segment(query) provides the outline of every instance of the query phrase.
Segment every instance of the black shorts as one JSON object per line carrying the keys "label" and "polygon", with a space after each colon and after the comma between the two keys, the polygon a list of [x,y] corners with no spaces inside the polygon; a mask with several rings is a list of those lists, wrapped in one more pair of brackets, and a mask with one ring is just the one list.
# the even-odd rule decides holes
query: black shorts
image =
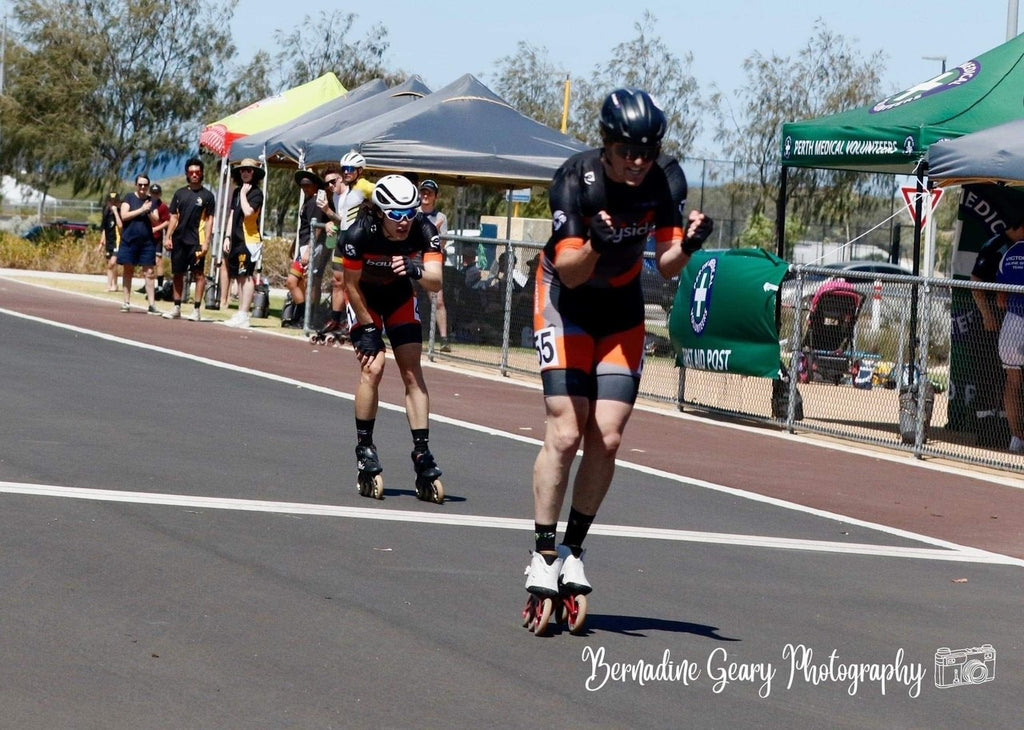
{"label": "black shorts", "polygon": [[[380,285],[369,284],[360,286],[368,308],[375,324],[384,329],[393,348],[412,343],[422,343],[422,324],[418,306],[418,302],[408,279],[402,278],[390,284]],[[351,305],[348,310],[350,328],[357,324]]]}
{"label": "black shorts", "polygon": [[243,243],[241,244],[233,243],[226,258],[229,276],[233,278],[252,276],[255,272],[256,266],[259,262],[252,256],[249,247]]}
{"label": "black shorts", "polygon": [[202,252],[201,245],[197,244],[192,245],[174,242],[171,252],[172,274],[177,275],[183,275],[188,272],[201,273],[205,270],[205,256]]}

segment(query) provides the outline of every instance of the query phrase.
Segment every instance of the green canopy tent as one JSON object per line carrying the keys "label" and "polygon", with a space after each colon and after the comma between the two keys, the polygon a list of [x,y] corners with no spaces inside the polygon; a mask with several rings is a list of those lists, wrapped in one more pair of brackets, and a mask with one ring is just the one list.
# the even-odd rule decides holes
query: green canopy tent
{"label": "green canopy tent", "polygon": [[[1024,35],[1020,35],[935,77],[867,106],[824,117],[784,124],[781,137],[782,164],[777,222],[779,255],[783,257],[788,168],[795,167],[916,175],[918,192],[914,234],[913,274],[920,273],[922,202],[925,192],[926,152],[933,143],[962,136],[1023,117],[1022,92],[1024,85]],[[911,299],[911,326],[916,328],[917,298]],[[910,362],[914,361],[916,344],[910,339]]]}
{"label": "green canopy tent", "polygon": [[[782,161],[778,229],[780,257],[784,250],[785,199],[787,171],[789,167],[835,169],[865,172],[917,175],[920,194],[924,192],[925,154],[933,143],[962,136],[1024,117],[1022,94],[1024,87],[1024,35],[1020,35],[935,77],[867,106],[824,117],[783,124],[781,145]],[[918,274],[920,265],[920,225],[915,223],[913,271]],[[924,196],[919,194],[916,221],[921,221],[920,199]]]}
{"label": "green canopy tent", "polygon": [[930,145],[941,140],[955,138],[1024,117],[1022,101],[1024,85],[1024,35],[1021,35],[933,78],[867,106],[820,118],[784,124],[782,134],[782,164],[786,167],[822,168],[912,175],[918,172],[919,164]]}

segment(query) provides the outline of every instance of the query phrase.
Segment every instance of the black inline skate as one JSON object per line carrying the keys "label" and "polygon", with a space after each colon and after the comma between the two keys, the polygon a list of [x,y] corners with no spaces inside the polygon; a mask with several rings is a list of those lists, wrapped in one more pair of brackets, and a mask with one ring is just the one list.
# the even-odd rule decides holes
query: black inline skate
{"label": "black inline skate", "polygon": [[349,338],[349,329],[347,325],[331,319],[318,331],[310,336],[310,343],[315,345],[318,344],[329,344],[335,347],[341,347]]}
{"label": "black inline skate", "polygon": [[431,452],[427,451],[413,451],[411,456],[416,474],[415,490],[417,498],[424,501],[429,501],[438,504],[443,504],[445,496],[443,486],[439,478],[442,474]]}
{"label": "black inline skate", "polygon": [[384,484],[382,475],[383,471],[375,445],[366,446],[360,445],[355,448],[358,472],[357,479],[357,485],[360,496],[384,499]]}

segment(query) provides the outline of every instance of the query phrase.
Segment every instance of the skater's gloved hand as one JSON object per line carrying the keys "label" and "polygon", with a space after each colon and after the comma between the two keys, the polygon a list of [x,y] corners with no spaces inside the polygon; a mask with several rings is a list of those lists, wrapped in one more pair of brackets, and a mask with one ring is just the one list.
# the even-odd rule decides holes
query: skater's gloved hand
{"label": "skater's gloved hand", "polygon": [[685,253],[692,254],[701,248],[706,239],[710,236],[714,229],[714,221],[708,216],[698,211],[692,211],[689,216],[688,223],[682,248]]}
{"label": "skater's gloved hand", "polygon": [[422,278],[423,272],[423,267],[417,260],[406,256],[395,256],[392,261],[392,267],[394,272],[400,276],[405,275],[411,279],[418,280]]}
{"label": "skater's gloved hand", "polygon": [[354,348],[359,355],[371,358],[385,349],[381,331],[375,324],[369,324],[365,325],[359,325],[351,329],[350,336]]}
{"label": "skater's gloved hand", "polygon": [[611,223],[610,217],[605,213],[602,212],[595,215],[591,218],[589,226],[590,232],[590,244],[592,249],[599,254],[608,250],[614,242],[615,230]]}

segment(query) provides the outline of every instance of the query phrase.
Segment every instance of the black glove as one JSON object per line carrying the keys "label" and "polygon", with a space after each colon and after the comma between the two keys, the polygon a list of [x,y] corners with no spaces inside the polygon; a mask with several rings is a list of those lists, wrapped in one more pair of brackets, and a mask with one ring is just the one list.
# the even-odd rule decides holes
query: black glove
{"label": "black glove", "polygon": [[594,215],[591,219],[589,224],[590,232],[590,244],[592,249],[599,254],[605,252],[610,249],[614,241],[615,231],[614,227],[602,217],[599,215]]}
{"label": "black glove", "polygon": [[691,255],[702,247],[705,240],[710,236],[714,229],[714,220],[705,214],[693,234],[685,237],[682,248],[684,252]]}
{"label": "black glove", "polygon": [[418,261],[407,256],[403,256],[405,275],[414,280],[420,280],[423,274],[423,267]]}
{"label": "black glove", "polygon": [[360,325],[351,329],[350,336],[354,349],[360,354],[365,356],[372,357],[385,349],[385,347],[380,329],[375,324],[369,324],[365,325]]}

